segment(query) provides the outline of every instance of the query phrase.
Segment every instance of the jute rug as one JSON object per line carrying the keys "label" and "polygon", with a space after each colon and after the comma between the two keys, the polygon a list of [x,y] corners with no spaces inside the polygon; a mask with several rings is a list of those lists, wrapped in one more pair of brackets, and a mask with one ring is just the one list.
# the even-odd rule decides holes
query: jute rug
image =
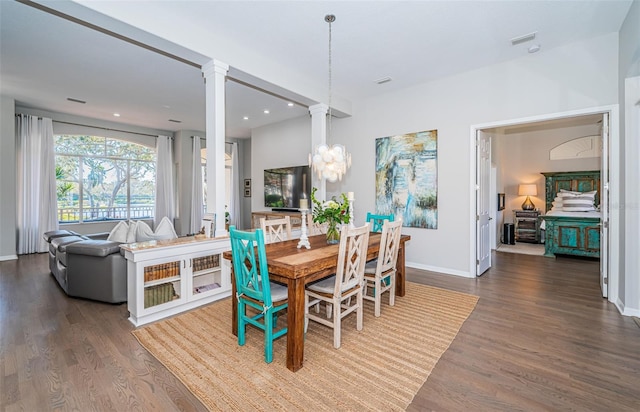
{"label": "jute rug", "polygon": [[405,410],[476,305],[478,297],[407,282],[405,297],[397,298],[395,306],[390,307],[384,294],[381,318],[373,317],[373,302],[365,301],[364,329],[358,333],[355,326],[355,313],[343,320],[341,349],[334,349],[332,330],[311,321],[305,340],[303,368],[294,374],[286,368],[286,336],[274,342],[274,360],[270,365],[264,362],[263,333],[251,327],[247,329],[246,346],[238,346],[236,337],[231,334],[231,301],[227,299],[132,331],[142,345],[177,377],[211,410],[293,410],[300,411],[341,410]]}

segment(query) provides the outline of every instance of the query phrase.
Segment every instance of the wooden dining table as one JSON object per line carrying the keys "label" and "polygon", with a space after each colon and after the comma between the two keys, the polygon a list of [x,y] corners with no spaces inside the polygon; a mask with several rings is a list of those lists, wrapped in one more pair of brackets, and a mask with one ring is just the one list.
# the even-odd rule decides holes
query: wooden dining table
{"label": "wooden dining table", "polygon": [[[270,280],[283,283],[288,286],[287,333],[286,367],[294,372],[302,368],[304,356],[305,286],[309,283],[326,277],[336,273],[339,245],[335,244],[331,245],[327,244],[325,235],[309,236],[310,249],[303,248],[297,248],[298,239],[272,243],[266,245],[266,254]],[[396,295],[401,297],[405,295],[405,244],[411,237],[407,235],[401,235],[397,264],[396,285]],[[232,333],[237,336],[237,310],[236,287],[233,272],[233,265],[231,265],[232,303]],[[367,261],[376,258],[378,254],[381,237],[381,233],[370,233],[367,255]],[[223,258],[232,261],[231,251],[223,252]]]}

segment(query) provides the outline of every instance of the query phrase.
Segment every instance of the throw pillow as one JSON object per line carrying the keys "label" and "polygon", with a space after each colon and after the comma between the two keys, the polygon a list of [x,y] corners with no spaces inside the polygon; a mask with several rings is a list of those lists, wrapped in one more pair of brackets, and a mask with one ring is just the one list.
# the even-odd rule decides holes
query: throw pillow
{"label": "throw pillow", "polygon": [[141,242],[153,240],[165,240],[174,239],[178,237],[171,223],[167,217],[164,217],[161,221],[157,226],[155,232],[143,221],[138,221],[136,227],[136,241]]}
{"label": "throw pillow", "polygon": [[162,218],[162,219],[155,229],[155,234],[161,236],[165,237],[169,239],[174,239],[178,237],[176,232],[170,219],[166,216]]}
{"label": "throw pillow", "polygon": [[595,199],[596,191],[586,192],[577,192],[563,191],[563,210],[566,211],[578,212],[591,211],[596,209],[594,203]]}
{"label": "throw pillow", "polygon": [[127,243],[132,243],[136,242],[136,231],[138,222],[136,221],[130,221],[129,224],[129,229],[127,232],[126,239],[127,237]]}
{"label": "throw pillow", "polygon": [[579,196],[586,196],[586,195],[595,197],[597,191],[581,192],[565,190],[566,189],[561,189],[559,194],[558,192],[558,196],[564,197]]}
{"label": "throw pillow", "polygon": [[124,243],[129,243],[127,240],[127,234],[129,227],[126,221],[120,221],[111,231],[107,239],[109,241]]}

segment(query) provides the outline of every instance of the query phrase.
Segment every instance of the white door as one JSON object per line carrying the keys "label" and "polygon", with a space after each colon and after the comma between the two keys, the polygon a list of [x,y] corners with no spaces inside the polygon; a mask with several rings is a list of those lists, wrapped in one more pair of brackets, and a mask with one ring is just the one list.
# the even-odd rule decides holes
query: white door
{"label": "white door", "polygon": [[491,267],[491,258],[490,225],[491,221],[490,212],[490,187],[491,165],[491,141],[489,135],[479,130],[476,137],[476,163],[477,167],[476,174],[476,229],[477,261],[476,259],[477,269],[476,273],[478,277]]}
{"label": "white door", "polygon": [[609,114],[604,112],[602,122],[602,153],[600,201],[601,216],[600,237],[600,284],[603,297],[608,298],[608,261],[609,251],[608,247],[609,203],[609,171],[608,167],[609,147]]}

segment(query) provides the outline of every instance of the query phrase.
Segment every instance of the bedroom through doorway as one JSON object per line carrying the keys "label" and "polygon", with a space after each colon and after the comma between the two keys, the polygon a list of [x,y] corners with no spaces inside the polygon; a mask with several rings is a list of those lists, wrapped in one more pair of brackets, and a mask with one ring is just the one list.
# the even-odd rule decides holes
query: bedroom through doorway
{"label": "bedroom through doorway", "polygon": [[[607,208],[612,187],[617,189],[617,170],[609,171],[609,160],[612,150],[617,152],[617,124],[608,124],[608,118],[617,119],[617,106],[607,107],[472,126],[472,135],[476,146],[476,136],[483,134],[490,138],[490,163],[493,170],[490,183],[483,185],[478,176],[480,161],[477,157],[474,169],[478,198],[486,191],[492,200],[490,211],[490,221],[495,222],[491,225],[490,248],[498,252],[544,255],[545,231],[534,225],[535,235],[523,241],[503,242],[503,224],[515,224],[515,212],[521,209],[526,196],[519,194],[520,185],[535,185],[537,191],[529,196],[535,206],[533,210],[541,216],[552,207],[545,197],[545,172],[586,171],[605,171],[598,191],[604,190],[604,203],[600,209],[606,214],[602,219],[605,226],[618,216],[611,216]],[[605,281],[610,271],[608,257],[610,236],[607,230],[602,230],[599,237],[605,236],[600,245],[601,264],[603,297],[612,283]],[[477,226],[478,214],[477,197],[473,195],[474,207],[472,230],[476,260],[472,263],[478,262],[482,245]],[[476,263],[476,276],[481,274]],[[504,207],[498,211],[500,202]]]}

